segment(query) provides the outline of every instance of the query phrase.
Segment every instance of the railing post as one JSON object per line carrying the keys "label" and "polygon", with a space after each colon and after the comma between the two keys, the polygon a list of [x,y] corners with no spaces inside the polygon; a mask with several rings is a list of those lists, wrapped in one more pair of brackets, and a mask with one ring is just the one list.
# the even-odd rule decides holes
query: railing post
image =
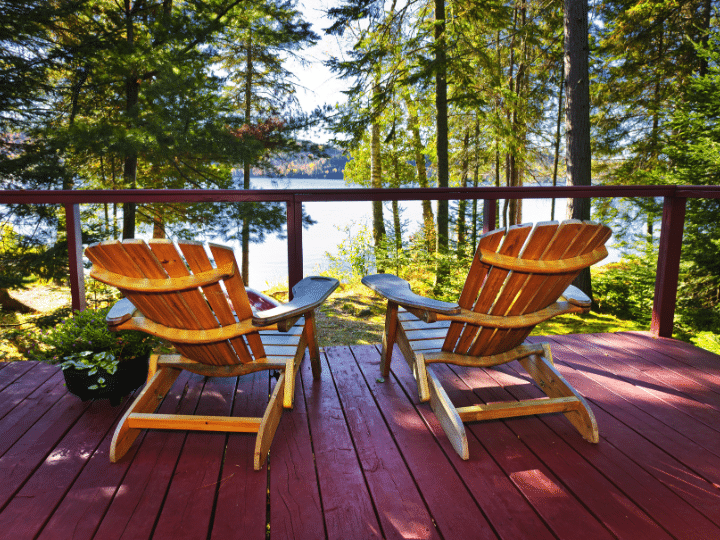
{"label": "railing post", "polygon": [[84,274],[82,254],[82,237],[80,217],[79,204],[64,204],[66,216],[66,229],[68,249],[70,282],[72,307],[73,311],[81,310],[86,310],[86,300],[84,284]]}
{"label": "railing post", "polygon": [[287,202],[287,229],[288,251],[289,296],[292,300],[292,288],[296,284],[303,278],[302,226],[302,202],[296,199],[294,193],[292,199]]}
{"label": "railing post", "polygon": [[664,201],[654,297],[651,327],[651,332],[660,337],[672,337],[675,309],[676,305],[679,271],[686,205],[686,199],[681,197],[666,196]]}
{"label": "railing post", "polygon": [[484,199],[483,212],[483,233],[486,233],[496,228],[495,224],[497,219],[496,212],[496,199]]}

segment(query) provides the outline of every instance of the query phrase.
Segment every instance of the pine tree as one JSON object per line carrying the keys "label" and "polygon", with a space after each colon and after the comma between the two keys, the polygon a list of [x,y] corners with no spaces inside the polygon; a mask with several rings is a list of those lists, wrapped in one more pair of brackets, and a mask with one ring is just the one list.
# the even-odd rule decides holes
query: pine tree
{"label": "pine tree", "polygon": [[[284,0],[278,1],[246,6],[242,19],[236,26],[226,29],[222,36],[217,57],[223,69],[228,72],[228,96],[241,112],[245,126],[267,126],[281,132],[281,124],[290,125],[292,116],[301,116],[295,93],[294,75],[283,65],[289,56],[299,58],[298,53],[302,48],[315,42],[319,38],[302,19],[293,2]],[[282,224],[281,208],[277,205],[244,204],[240,203],[234,212],[235,217],[242,220],[242,231],[240,235],[242,274],[247,285],[249,278],[249,247],[252,231],[261,223],[265,224],[266,231],[280,232]],[[243,178],[242,189],[251,189],[250,177],[252,167],[266,163],[273,151],[277,152],[287,147],[276,138],[271,144],[266,144],[262,153],[247,156],[242,162]],[[267,213],[270,207],[280,214],[273,220]]]}
{"label": "pine tree", "polygon": [[[687,85],[678,99],[674,112],[668,123],[668,133],[661,142],[660,159],[667,160],[666,182],[681,185],[720,185],[720,84],[720,33],[715,29],[710,36],[707,47],[697,44],[701,57],[708,64],[702,75],[698,73]],[[688,199],[682,253],[684,269],[677,306],[691,318],[693,327],[699,330],[720,331],[720,225],[717,220],[720,204],[717,199]]]}
{"label": "pine tree", "polygon": [[[663,184],[665,166],[661,153],[661,143],[669,134],[669,120],[678,94],[688,83],[692,77],[706,69],[706,62],[697,54],[693,44],[706,40],[710,22],[711,1],[701,0],[665,1],[615,0],[601,4],[598,15],[604,23],[596,32],[598,62],[594,68],[593,107],[594,150],[598,175],[605,184]],[[632,239],[635,231],[627,225],[645,221],[644,238],[652,244],[654,227],[661,211],[656,201],[645,199],[603,201],[599,209],[603,220],[609,220],[615,215],[614,229],[616,237]]]}

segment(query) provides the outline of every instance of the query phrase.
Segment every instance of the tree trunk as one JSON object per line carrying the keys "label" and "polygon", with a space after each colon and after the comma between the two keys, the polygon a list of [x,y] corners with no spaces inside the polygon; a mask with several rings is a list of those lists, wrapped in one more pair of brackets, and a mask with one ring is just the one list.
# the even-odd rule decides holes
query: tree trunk
{"label": "tree trunk", "polygon": [[[435,103],[436,107],[436,142],[438,187],[448,187],[449,183],[448,128],[446,48],[445,32],[446,28],[445,19],[445,0],[435,0],[435,29],[434,33],[435,43],[436,77],[435,75],[436,89]],[[439,200],[437,214],[437,252],[439,256],[436,274],[435,293],[439,292],[449,278],[449,265],[447,259],[449,247],[449,213],[447,200]]]}
{"label": "tree trunk", "polygon": [[[251,35],[248,34],[246,45],[246,64],[245,95],[245,123],[249,126],[251,119],[251,109],[253,73],[252,40]],[[241,250],[242,266],[241,271],[245,286],[249,286],[249,255],[250,233],[250,221],[251,217],[249,212],[244,212],[242,220],[241,245]],[[243,189],[250,189],[250,175],[251,165],[250,161],[246,159],[243,164]]]}
{"label": "tree trunk", "polygon": [[[126,78],[126,112],[132,124],[137,117],[137,109],[139,101],[139,82],[137,73],[133,71]],[[136,149],[130,149],[125,155],[123,169],[123,181],[125,189],[135,189],[137,185],[137,173],[138,157]],[[136,204],[131,202],[125,202],[123,206],[123,239],[133,239],[135,234]],[[133,15],[130,0],[125,0],[126,32],[127,45],[132,49],[134,45]]]}
{"label": "tree trunk", "polygon": [[[467,210],[467,202],[464,198],[458,201],[457,232],[457,253],[458,257],[462,257],[466,250],[467,234],[466,216]],[[463,189],[467,188],[469,171],[469,128],[466,128],[463,140],[461,171],[461,186]]]}
{"label": "tree trunk", "polygon": [[[508,186],[522,186],[524,171],[524,151],[526,144],[526,136],[527,128],[524,122],[524,118],[521,114],[521,109],[527,101],[527,97],[524,93],[526,85],[527,55],[527,37],[525,29],[527,24],[527,8],[525,3],[521,3],[515,11],[515,20],[514,27],[521,38],[519,59],[517,59],[517,70],[514,76],[510,70],[509,90],[514,96],[514,102],[511,106],[510,125],[515,140],[508,157],[506,175]],[[522,222],[522,199],[510,199],[509,204],[509,224],[514,225]],[[513,47],[511,55],[511,64],[516,62],[514,47],[515,38],[513,38]]]}
{"label": "tree trunk", "polygon": [[[588,0],[565,0],[564,5],[565,62],[566,104],[566,142],[567,185],[582,186],[591,184],[590,110],[588,57],[589,53],[588,34]],[[567,215],[570,219],[590,220],[590,198],[579,199],[568,199]],[[582,272],[574,282],[583,292],[592,298],[592,291],[589,268]]]}
{"label": "tree trunk", "polygon": [[[134,238],[135,232],[135,228],[136,204],[132,202],[123,203],[123,231],[122,235],[123,239],[130,239]],[[124,182],[128,189],[136,189],[137,161],[137,154],[132,152],[130,156],[126,156],[124,165],[123,176]]]}
{"label": "tree trunk", "polygon": [[[557,180],[559,160],[559,153],[561,138],[561,122],[563,114],[563,100],[564,78],[561,74],[558,92],[558,105],[556,125],[556,133],[554,149],[554,157],[552,183],[553,188],[557,185]],[[556,200],[554,197],[551,202],[551,220],[555,220],[555,210]]]}
{"label": "tree trunk", "polygon": [[[427,171],[425,157],[422,152],[423,146],[419,128],[419,123],[417,114],[417,110],[409,98],[405,98],[405,102],[408,110],[408,123],[412,137],[412,143],[417,173],[418,182],[419,186],[424,188],[428,187]],[[435,248],[435,231],[434,216],[431,201],[426,199],[421,202],[423,220],[424,236],[428,252],[432,252]]]}
{"label": "tree trunk", "polygon": [[[567,184],[576,186],[591,185],[590,109],[589,93],[588,44],[588,9],[587,0],[565,0],[565,53],[566,97],[566,134],[567,148],[566,153],[567,175]],[[568,217],[575,219],[590,219],[590,200],[586,199],[568,199]]]}
{"label": "tree trunk", "polygon": [[395,273],[396,275],[400,273],[400,256],[402,249],[402,235],[400,215],[399,206],[399,202],[396,200],[392,200],[391,204],[393,216],[394,230],[395,235],[394,240],[394,247]]}
{"label": "tree trunk", "polygon": [[[386,235],[383,213],[382,201],[372,201],[373,221],[373,235],[376,265],[376,269],[379,274],[384,272],[384,262],[385,257],[383,251]],[[371,127],[371,187],[376,188],[382,188],[382,172],[380,150],[380,130],[376,120],[374,120]]]}
{"label": "tree trunk", "polygon": [[[395,251],[396,261],[402,248],[402,235],[400,213],[398,200],[393,200],[391,203],[393,216],[394,236]],[[397,149],[393,143],[393,153],[392,160],[394,179],[394,183],[393,187],[400,187],[401,183]]]}
{"label": "tree trunk", "polygon": [[[509,46],[509,50],[508,81],[507,80],[508,91],[511,95],[515,93],[515,42],[517,34],[518,18],[518,10],[516,6],[514,10],[512,34]],[[505,184],[509,187],[516,185],[515,153],[510,144],[505,157]],[[505,228],[517,223],[515,219],[517,201],[513,199],[506,199],[504,205],[503,213]],[[506,119],[508,126],[514,126],[513,108],[517,106],[510,103],[506,109]]]}
{"label": "tree trunk", "polygon": [[[475,137],[474,146],[475,150],[474,155],[473,187],[478,187],[479,181],[479,173],[480,163],[479,159],[480,129],[479,119],[476,115],[475,130]],[[472,226],[471,249],[474,251],[477,245],[478,219],[478,203],[477,199],[473,199],[472,206]]]}
{"label": "tree trunk", "polygon": [[[499,136],[496,132],[495,139],[495,186],[500,188],[500,181],[501,177],[500,170],[500,162],[501,164],[499,141]],[[502,67],[500,45],[500,32],[497,30],[495,44],[497,53],[496,55],[497,67],[499,74],[502,70]],[[499,228],[500,224],[500,201],[496,199],[495,206],[496,221],[493,228]],[[501,113],[501,105],[500,98],[496,98],[495,108],[498,120],[500,119]]]}

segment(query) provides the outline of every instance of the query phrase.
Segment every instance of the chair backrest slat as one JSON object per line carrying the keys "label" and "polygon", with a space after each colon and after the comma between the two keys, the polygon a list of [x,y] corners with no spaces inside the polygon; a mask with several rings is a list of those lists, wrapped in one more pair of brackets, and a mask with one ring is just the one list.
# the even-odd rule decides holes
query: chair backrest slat
{"label": "chair backrest slat", "polygon": [[[144,300],[149,297],[154,301],[160,302],[168,309],[158,312],[157,318],[147,317],[160,324],[171,327],[195,330],[203,329],[207,324],[208,318],[206,313],[202,309],[200,300],[197,296],[197,291],[172,292],[152,295],[127,291],[122,292],[134,303],[141,298]],[[146,277],[155,278],[174,277],[178,275],[188,275],[182,273],[180,264],[177,260],[177,253],[168,253],[163,256],[163,264],[150,249],[148,245],[141,240],[123,242],[125,249],[142,270]],[[212,365],[227,363],[228,359],[228,352],[225,347],[214,347],[210,345],[174,344],[178,352],[195,360]]]}
{"label": "chair backrest slat", "polygon": [[[167,327],[192,330],[214,329],[249,318],[253,315],[238,271],[226,281],[226,289],[241,287],[241,293],[235,291],[231,296],[233,304],[229,304],[222,286],[218,283],[192,289],[160,292],[120,290],[148,319]],[[141,240],[127,240],[102,243],[89,248],[85,251],[94,264],[113,272],[133,278],[165,279],[185,277],[210,270],[213,266],[203,246],[195,242],[180,243],[178,249],[172,242],[165,240],[151,240],[148,244]],[[244,336],[207,344],[172,343],[180,354],[194,360],[211,365],[229,365],[252,362],[254,357],[260,358],[265,356],[259,335],[255,332],[250,334],[252,356]],[[228,255],[224,253],[217,265],[236,264],[231,250]],[[233,313],[233,306],[238,312],[238,320]]]}
{"label": "chair backrest slat", "polygon": [[[141,278],[148,277],[127,252],[126,248],[127,240],[125,244],[118,241],[108,241],[89,247],[85,252],[89,259],[96,265],[118,274],[122,274],[128,277],[135,278]],[[139,298],[135,306],[154,321],[164,313],[170,308],[162,301],[154,302],[149,298]],[[174,322],[179,325],[179,320]]]}
{"label": "chair backrest slat", "polygon": [[[504,287],[498,294],[498,299],[492,311],[492,315],[514,316],[537,311],[530,307],[533,300],[536,305],[542,305],[541,309],[553,303],[566,287],[563,283],[569,283],[577,272],[568,280],[568,274],[536,274],[515,271],[511,273]],[[565,256],[572,257],[567,254],[568,243],[572,238],[573,227],[577,224],[565,222],[560,227],[555,223],[541,223],[534,228],[525,248],[519,257],[523,259],[536,260],[556,260]],[[484,329],[469,351],[473,355],[485,355],[503,351],[509,344],[513,347],[522,343],[532,329],[532,326],[525,329],[502,330]],[[547,292],[555,289],[558,285],[563,288],[554,296]]]}
{"label": "chair backrest slat", "polygon": [[[227,281],[226,288],[227,292],[235,310],[237,317],[241,320],[252,318],[253,314],[244,284],[239,272]],[[234,252],[229,248],[215,244],[210,244],[209,248],[217,264],[226,264],[235,260]],[[258,333],[246,334],[246,338],[255,357],[259,357],[264,356],[264,352],[262,342]]]}
{"label": "chair backrest slat", "polygon": [[[506,278],[502,285],[495,290],[483,290],[481,294],[494,296],[494,301],[492,307],[481,312],[499,316],[509,315],[513,306],[519,315],[524,311],[522,291],[529,292],[526,286],[529,276],[528,274],[511,271],[506,273]],[[522,226],[528,231],[528,235],[523,246],[518,250],[514,249],[513,255],[518,258],[533,260],[540,260],[555,235],[556,227],[542,223],[533,228],[530,224]],[[496,353],[496,343],[505,341],[510,331],[501,329],[483,328],[468,349],[467,354],[474,355],[486,355]]]}
{"label": "chair backrest slat", "polygon": [[[216,284],[212,286],[203,288],[203,292],[215,315],[222,326],[236,323],[236,318],[225,292],[220,285]],[[182,242],[179,246],[192,272],[202,272],[213,268],[212,264],[202,244],[191,242]],[[229,341],[243,364],[252,360],[246,341],[240,336]],[[228,278],[225,285],[237,286],[237,282],[227,283],[232,278]],[[264,357],[264,350],[261,349],[255,357]],[[228,263],[235,264],[234,254]],[[216,264],[220,266],[224,264],[216,260]],[[239,280],[241,285],[243,280]]]}
{"label": "chair backrest slat", "polygon": [[[192,290],[177,292],[168,296],[168,300],[174,304],[176,309],[184,316],[185,323],[196,327],[187,326],[188,329],[211,329],[220,327],[219,320],[213,312],[202,290],[198,288]],[[181,254],[170,240],[151,240],[148,245],[151,251],[170,278],[183,277],[191,275],[190,269]],[[185,350],[194,349],[196,355],[201,354],[205,363],[216,365],[224,365],[237,363],[237,357],[227,342],[221,342],[210,345],[183,345]],[[155,321],[165,325],[163,321]]]}
{"label": "chair backrest slat", "polygon": [[[555,261],[573,258],[587,254],[604,245],[611,233],[609,228],[598,224],[571,220],[561,223],[549,222],[511,227],[506,231],[494,231],[481,237],[473,264],[467,281],[459,302],[462,307],[480,313],[501,316],[518,316],[544,309],[555,302],[581,270],[549,272],[546,268],[540,273],[531,271],[511,270],[493,266],[482,258],[481,251],[494,251],[502,255],[524,260],[541,261]],[[463,327],[457,336],[448,336],[443,347],[445,351],[476,356],[497,354],[513,348],[522,343],[532,330],[533,326],[515,329],[485,328],[475,325],[452,323]],[[504,234],[504,241],[498,247],[497,232]],[[477,275],[483,276],[483,280],[478,280]]]}
{"label": "chair backrest slat", "polygon": [[[117,241],[108,241],[91,247],[86,250],[87,255],[93,263],[116,273],[138,278],[168,278],[167,273],[163,271],[158,261],[153,264],[148,262],[154,258],[143,241],[139,240],[127,240],[123,242]],[[136,307],[147,317],[152,320],[171,327],[189,327],[181,312],[176,309],[175,302],[170,301],[166,295],[145,295],[120,289],[124,296],[131,300]],[[193,354],[192,349],[180,346],[177,351],[184,355]],[[199,355],[204,359],[206,355],[199,351],[195,355]]]}
{"label": "chair backrest slat", "polygon": [[[509,271],[501,268],[492,267],[482,262],[477,252],[474,259],[479,262],[471,267],[471,272],[479,272],[486,275],[482,281],[474,279],[469,283],[467,279],[464,289],[469,288],[460,305],[465,309],[472,310],[479,313],[488,313],[494,304],[498,292],[510,273]],[[479,244],[485,249],[491,249],[494,244],[499,253],[508,256],[517,256],[524,245],[530,232],[528,226],[515,226],[509,228],[506,234],[502,236],[503,231],[496,231],[502,235],[499,239],[495,237],[494,232],[481,236]],[[442,350],[454,351],[460,354],[467,354],[470,347],[475,339],[480,328],[473,325],[465,325],[459,339],[456,344],[450,344],[447,339]],[[498,245],[498,240],[502,240],[502,244]]]}

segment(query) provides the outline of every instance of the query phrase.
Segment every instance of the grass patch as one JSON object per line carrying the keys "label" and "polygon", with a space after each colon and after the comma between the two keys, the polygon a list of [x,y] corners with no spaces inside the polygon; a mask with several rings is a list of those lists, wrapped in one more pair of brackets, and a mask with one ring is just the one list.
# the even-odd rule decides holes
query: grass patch
{"label": "grass patch", "polygon": [[610,333],[628,331],[648,331],[647,325],[620,319],[612,315],[592,312],[582,315],[570,314],[562,315],[549,320],[536,326],[531,335],[552,335],[575,334],[602,333]]}
{"label": "grass patch", "polygon": [[[341,284],[335,291],[317,311],[317,324],[318,342],[320,347],[338,345],[375,344],[381,342],[385,315],[386,301],[369,289],[359,284]],[[264,292],[281,301],[287,301],[287,290],[276,287]]]}

